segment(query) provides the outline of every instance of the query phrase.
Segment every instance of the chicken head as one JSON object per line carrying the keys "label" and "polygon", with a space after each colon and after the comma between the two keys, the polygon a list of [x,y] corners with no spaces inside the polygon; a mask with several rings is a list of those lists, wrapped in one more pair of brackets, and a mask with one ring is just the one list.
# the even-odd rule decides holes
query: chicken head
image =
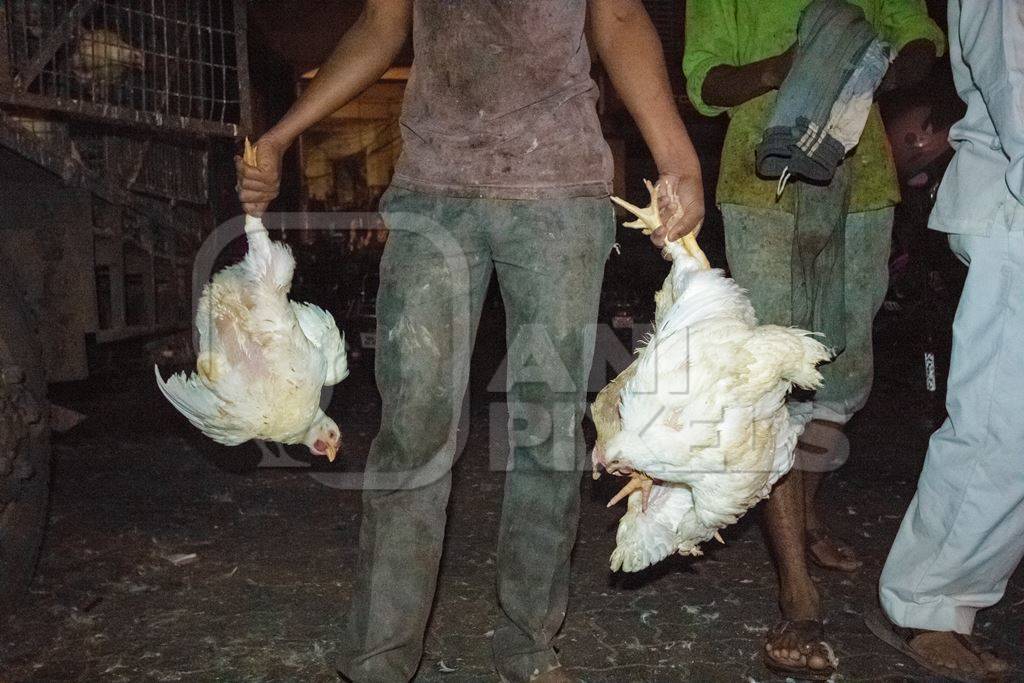
{"label": "chicken head", "polygon": [[334,420],[325,414],[322,410],[318,410],[318,414],[308,430],[304,443],[314,455],[325,456],[329,462],[333,462],[337,456],[341,446],[341,439],[340,430]]}

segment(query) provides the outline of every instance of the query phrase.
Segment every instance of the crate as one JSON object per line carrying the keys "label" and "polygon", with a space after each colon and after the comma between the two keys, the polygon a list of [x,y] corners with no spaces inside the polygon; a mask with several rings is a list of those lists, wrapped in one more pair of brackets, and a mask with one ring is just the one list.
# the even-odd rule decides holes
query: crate
{"label": "crate", "polygon": [[0,0],[0,101],[94,117],[100,119],[195,134],[236,136],[240,128],[249,129],[247,97],[248,87],[244,2],[233,0]]}
{"label": "crate", "polygon": [[238,137],[239,131],[251,129],[244,0],[0,0],[0,161],[0,260],[16,273],[14,279],[41,323],[40,338],[50,380],[81,379],[87,372],[86,339],[101,343],[182,331],[190,325],[192,262],[213,225],[209,191],[210,154],[227,154],[227,145],[213,143],[215,137]]}

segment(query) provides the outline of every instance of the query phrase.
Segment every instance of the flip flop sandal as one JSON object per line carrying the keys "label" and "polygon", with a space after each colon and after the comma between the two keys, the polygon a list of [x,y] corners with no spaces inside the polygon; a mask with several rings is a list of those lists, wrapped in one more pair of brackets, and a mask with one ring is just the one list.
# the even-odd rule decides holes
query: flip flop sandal
{"label": "flip flop sandal", "polygon": [[[847,543],[831,535],[826,529],[809,529],[805,531],[806,549],[806,556],[815,565],[825,570],[852,573],[857,571],[863,566],[863,562],[857,558],[851,546]],[[857,563],[857,566],[848,568],[825,562],[812,550],[813,546],[826,541],[833,546],[841,557]]]}
{"label": "flip flop sandal", "polygon": [[776,660],[766,651],[762,652],[763,664],[770,670],[778,674],[797,679],[820,681],[826,681],[835,674],[838,666],[838,660],[831,647],[824,639],[824,631],[822,622],[817,620],[782,620],[773,626],[766,637],[766,643],[772,642],[773,638],[781,635],[789,630],[799,631],[805,634],[804,642],[816,642],[824,647],[830,666],[822,669],[815,669],[805,665],[789,664]]}
{"label": "flip flop sandal", "polygon": [[[971,677],[961,670],[946,667],[932,662],[920,654],[910,645],[910,641],[916,636],[928,631],[925,630],[900,627],[892,623],[881,608],[877,607],[865,614],[864,623],[871,632],[882,641],[913,660],[919,665],[931,673],[964,683],[977,683],[981,681],[1000,681],[1004,679],[1000,673],[988,673],[980,677]],[[952,633],[958,642],[976,656],[993,653],[977,646],[970,638],[958,633]]]}

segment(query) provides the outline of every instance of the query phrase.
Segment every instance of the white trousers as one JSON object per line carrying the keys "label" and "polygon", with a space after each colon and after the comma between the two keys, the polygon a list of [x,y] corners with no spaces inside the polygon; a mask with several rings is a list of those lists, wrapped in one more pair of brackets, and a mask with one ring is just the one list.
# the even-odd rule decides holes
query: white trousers
{"label": "white trousers", "polygon": [[1024,554],[1024,230],[996,231],[991,236],[955,235],[949,239],[954,250],[970,267],[953,326],[953,347],[947,399],[948,419],[932,436],[917,491],[908,509],[880,578],[880,600],[892,622],[907,627],[970,634],[977,609],[993,605],[1003,597],[1007,581]]}

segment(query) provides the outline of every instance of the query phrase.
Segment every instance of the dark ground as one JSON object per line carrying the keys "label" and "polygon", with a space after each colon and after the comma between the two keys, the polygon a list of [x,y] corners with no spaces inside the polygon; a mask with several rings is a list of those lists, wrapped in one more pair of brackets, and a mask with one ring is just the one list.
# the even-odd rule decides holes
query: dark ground
{"label": "dark ground", "polygon": [[[351,589],[359,515],[358,492],[325,487],[303,470],[254,469],[260,455],[251,446],[222,450],[201,437],[158,396],[147,364],[112,355],[86,384],[54,387],[54,399],[89,415],[85,424],[57,440],[51,522],[31,603],[0,621],[0,681],[334,681],[323,661],[335,644]],[[643,576],[612,575],[606,567],[620,510],[605,510],[614,483],[583,478],[584,514],[576,556],[569,616],[557,642],[564,662],[588,681],[773,681],[759,662],[764,633],[776,616],[774,575],[753,513],[723,534],[727,545],[711,547],[702,559],[670,559]],[[837,533],[853,542],[866,559],[865,569],[852,576],[815,572],[828,604],[828,632],[840,658],[843,680],[918,680],[922,671],[878,643],[862,625],[861,613],[874,602],[876,578],[913,488],[936,409],[919,382],[917,346],[907,341],[907,320],[880,323],[878,382],[871,402],[851,427],[852,459],[841,474],[827,481],[822,494]],[[494,549],[502,475],[488,469],[488,400],[501,397],[485,392],[500,356],[502,321],[493,310],[482,328],[474,375],[469,443],[456,471],[445,561],[419,682],[493,681],[487,636],[495,620]],[[345,470],[358,470],[375,428],[378,406],[366,366],[361,364],[335,394],[331,411],[346,432]],[[1024,575],[1017,572],[1001,605],[979,615],[978,632],[1022,667],[1021,620],[1017,608],[1024,600]],[[195,562],[177,567],[166,558],[176,553],[197,553]]]}

